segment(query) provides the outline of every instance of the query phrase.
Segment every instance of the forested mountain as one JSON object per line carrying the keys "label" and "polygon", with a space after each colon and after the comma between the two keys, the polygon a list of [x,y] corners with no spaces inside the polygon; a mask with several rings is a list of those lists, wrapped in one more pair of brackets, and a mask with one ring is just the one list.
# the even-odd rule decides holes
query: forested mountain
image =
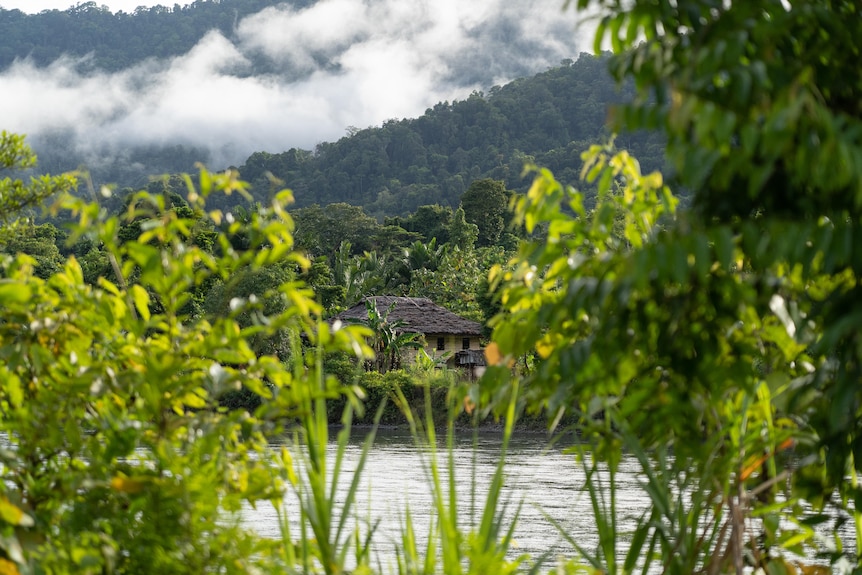
{"label": "forested mountain", "polygon": [[[255,13],[266,7],[284,3],[286,0],[221,0],[217,2],[198,0],[186,5],[139,7],[131,14],[120,11],[115,13],[94,1],[82,2],[66,10],[46,10],[36,14],[26,14],[18,10],[6,10],[0,7],[0,70],[7,68],[16,59],[31,58],[37,66],[46,66],[64,54],[74,57],[93,56],[85,65],[95,69],[114,71],[128,67],[150,58],[164,58],[185,54],[209,31],[218,30],[227,37],[231,37],[238,20],[244,16]],[[308,4],[308,0],[291,0],[289,4],[300,7]]]}
{"label": "forested mountain", "polygon": [[74,135],[70,130],[37,135],[29,139],[38,154],[38,173],[56,174],[83,168],[87,170],[96,186],[108,185],[120,190],[128,188],[136,190],[146,188],[154,177],[166,174],[196,173],[198,163],[211,165],[209,151],[205,148],[180,144],[144,145],[118,148],[109,144],[100,145],[96,148],[83,153],[76,149]]}
{"label": "forested mountain", "polygon": [[[521,176],[525,161],[550,168],[562,181],[576,182],[580,168],[580,153],[591,144],[607,139],[609,107],[632,98],[633,86],[618,87],[608,74],[605,60],[585,54],[536,75],[471,93],[465,89],[465,99],[437,103],[418,118],[389,120],[380,125],[362,129],[347,127],[348,135],[336,141],[319,143],[312,149],[267,149],[251,154],[239,168],[243,178],[252,182],[254,196],[261,201],[274,189],[272,175],[294,191],[298,207],[343,202],[362,207],[379,221],[388,216],[405,216],[423,205],[437,204],[455,209],[469,184],[484,177],[503,181],[508,189],[523,191],[528,183]],[[64,54],[76,59],[77,74],[102,73],[127,69],[149,59],[156,68],[191,51],[209,31],[218,31],[233,45],[244,45],[236,30],[241,19],[274,4],[298,10],[315,3],[311,0],[199,0],[185,6],[138,8],[132,13],[114,13],[89,1],[63,11],[51,10],[32,15],[0,8],[0,70],[7,69],[15,59],[27,58],[32,65],[45,68]],[[91,142],[85,153],[75,143],[81,138],[78,128],[65,128],[29,135],[40,159],[40,172],[58,173],[86,166],[96,185],[113,184],[120,190],[145,188],[153,174],[193,172],[198,161],[214,169],[223,168],[213,151],[232,142],[215,142],[206,146],[175,142],[120,145],[110,142]],[[631,149],[646,170],[662,169],[663,146],[659,136],[643,133],[618,136],[618,145]],[[245,50],[252,66],[230,73],[285,78],[300,74],[254,50]],[[527,59],[532,48],[525,44],[505,60]]]}
{"label": "forested mountain", "polygon": [[0,8],[0,92],[6,94],[0,114],[1,128],[28,135],[44,169],[56,172],[87,165],[96,181],[140,188],[151,174],[195,169],[185,158],[192,157],[213,169],[242,164],[255,151],[278,153],[293,147],[312,151],[319,143],[339,140],[349,126],[378,127],[390,118],[415,118],[438,102],[450,101],[544,71],[579,53],[584,42],[571,13],[563,13],[559,0],[533,0],[523,3],[489,0],[461,3],[421,3],[413,7],[396,0],[199,0],[184,6],[139,8],[129,13],[112,13],[96,0],[65,10],[48,10],[32,15]]}
{"label": "forested mountain", "polygon": [[[550,169],[563,181],[576,183],[580,168],[580,153],[590,145],[610,137],[607,126],[609,107],[631,97],[632,87],[618,88],[607,72],[606,60],[583,53],[577,61],[565,60],[562,65],[534,76],[491,88],[487,94],[475,92],[464,100],[439,103],[417,119],[391,120],[378,127],[356,130],[336,142],[319,144],[314,151],[293,149],[280,153],[259,152],[252,155],[239,169],[243,178],[253,182],[258,197],[272,186],[266,173],[274,175],[294,191],[298,206],[344,202],[362,206],[371,214],[380,217],[412,212],[421,205],[436,203],[455,207],[471,182],[485,177],[504,181],[509,189],[524,191],[528,182],[521,177],[525,160]],[[663,143],[658,135],[644,132],[618,136],[617,145],[630,149],[640,161],[645,172],[662,168]]]}
{"label": "forested mountain", "polygon": [[[387,216],[403,216],[428,203],[457,208],[462,194],[472,182],[485,177],[504,181],[509,190],[524,191],[529,182],[521,177],[525,160],[550,169],[564,182],[576,183],[580,172],[580,152],[609,137],[608,118],[611,107],[632,97],[632,86],[618,87],[607,71],[607,60],[584,54],[575,61],[569,60],[540,74],[490,88],[487,93],[474,92],[463,100],[438,103],[419,118],[386,121],[383,125],[362,129],[349,128],[349,134],[335,142],[321,143],[312,150],[301,149],[256,151],[239,168],[242,178],[253,183],[254,197],[263,201],[274,188],[269,173],[294,191],[298,206],[344,202],[361,207],[380,220]],[[115,184],[118,189],[146,187],[152,174],[195,171],[195,161],[209,162],[208,150],[181,145],[136,147],[118,150],[105,147],[98,162],[88,162],[72,153],[71,134],[57,134],[33,139],[43,172],[58,173],[86,164],[96,184]],[[663,168],[663,142],[657,134],[641,132],[636,134],[624,133],[617,137],[617,146],[632,150],[646,172]]]}
{"label": "forested mountain", "polygon": [[[502,19],[478,26],[469,33],[487,40],[480,43],[482,52],[457,51],[445,64],[459,77],[453,86],[485,86],[485,92],[463,88],[463,99],[439,102],[418,118],[390,120],[367,128],[347,127],[348,135],[336,141],[318,143],[313,149],[251,146],[229,153],[235,139],[276,121],[283,112],[277,105],[267,111],[273,122],[247,123],[224,136],[227,141],[178,140],[177,135],[148,141],[133,135],[141,122],[118,123],[117,131],[134,132],[118,140],[103,141],[89,135],[92,123],[128,114],[136,105],[121,98],[103,112],[89,111],[79,122],[28,134],[44,173],[59,173],[85,166],[96,185],[113,184],[120,190],[146,188],[152,175],[196,171],[196,161],[218,170],[235,161],[257,200],[265,200],[277,185],[292,188],[299,207],[343,202],[358,206],[374,217],[405,216],[430,203],[455,208],[471,182],[485,178],[503,181],[509,190],[524,191],[528,182],[521,177],[525,161],[548,167],[563,181],[576,183],[580,169],[580,153],[590,145],[607,139],[609,107],[632,98],[632,86],[618,87],[610,77],[605,59],[584,55],[529,77],[525,63],[548,48]],[[223,36],[225,46],[238,50],[247,66],[223,72],[227,78],[241,77],[284,85],[321,67],[338,67],[345,48],[336,42],[306,53],[314,62],[303,68],[293,60],[264,54],[250,38],[251,30],[264,34],[261,28],[242,25],[243,19],[268,7],[280,5],[271,15],[298,14],[315,0],[198,0],[190,4],[136,9],[133,13],[114,13],[89,1],[63,11],[48,10],[32,15],[0,8],[0,71],[36,67],[40,72],[62,76],[71,65],[76,79],[90,74],[106,83],[110,73],[133,74],[135,85],[166,82],[148,74],[149,68],[168,69],[191,52],[203,51],[201,39],[214,30]],[[641,133],[618,136],[618,145],[631,149],[647,171],[662,168],[663,146],[659,136]],[[496,77],[514,77],[525,76],[502,86],[490,86]],[[571,38],[572,31],[553,31],[553,38]],[[28,64],[9,68],[13,60],[25,58]],[[253,149],[261,150],[240,161]],[[71,57],[55,64],[63,54]],[[190,123],[188,133],[199,126]],[[498,57],[485,52],[506,53]],[[158,108],[151,97],[149,106]]]}

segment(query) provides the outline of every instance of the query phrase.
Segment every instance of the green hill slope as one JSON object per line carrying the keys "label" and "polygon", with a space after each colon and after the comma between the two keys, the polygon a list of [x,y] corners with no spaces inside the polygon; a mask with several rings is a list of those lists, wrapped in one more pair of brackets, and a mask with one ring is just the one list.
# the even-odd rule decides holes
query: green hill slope
{"label": "green hill slope", "polygon": [[[244,16],[258,12],[264,8],[285,2],[285,0],[234,0],[204,1],[198,0],[187,5],[140,7],[133,13],[113,12],[94,1],[82,2],[66,10],[46,10],[36,14],[26,14],[18,10],[6,10],[0,7],[0,70],[6,69],[15,59],[30,58],[38,66],[46,66],[64,54],[74,57],[92,56],[86,65],[93,69],[117,71],[151,58],[166,58],[187,53],[209,31],[218,30],[230,38],[237,21]],[[301,7],[309,3],[302,0],[294,0],[291,4]]]}
{"label": "green hill slope", "polygon": [[[242,177],[253,182],[257,196],[264,196],[271,187],[267,174],[271,173],[294,191],[299,206],[343,202],[363,206],[368,213],[378,216],[408,214],[424,203],[457,206],[460,198],[471,182],[484,177],[503,180],[509,189],[522,190],[528,185],[521,175],[525,160],[552,169],[562,181],[575,182],[580,168],[580,153],[589,145],[606,139],[609,107],[628,98],[630,88],[618,89],[608,74],[605,59],[583,54],[576,62],[568,61],[543,73],[491,89],[487,94],[473,93],[466,100],[439,103],[418,118],[388,121],[381,126],[356,131],[336,142],[319,144],[314,151],[293,149],[281,153],[257,152],[240,167]],[[640,160],[644,170],[662,169],[663,145],[658,134],[640,133],[619,136],[618,144],[631,150]]]}

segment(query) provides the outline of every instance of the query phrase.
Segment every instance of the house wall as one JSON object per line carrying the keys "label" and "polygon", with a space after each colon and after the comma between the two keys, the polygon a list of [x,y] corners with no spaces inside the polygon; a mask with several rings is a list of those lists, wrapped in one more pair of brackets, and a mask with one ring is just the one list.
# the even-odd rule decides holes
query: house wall
{"label": "house wall", "polygon": [[[425,344],[424,349],[431,358],[438,358],[446,353],[450,357],[447,361],[447,366],[451,368],[455,368],[459,367],[454,360],[455,353],[463,349],[463,338],[469,338],[470,342],[469,349],[478,350],[482,349],[479,336],[467,336],[447,334],[424,334]],[[415,362],[416,354],[407,350],[402,355],[402,367],[407,367]],[[438,342],[438,338],[443,338],[444,346],[444,350],[439,350],[437,346]],[[484,366],[477,366],[473,369],[481,370],[476,375],[480,375],[484,370]]]}
{"label": "house wall", "polygon": [[[473,336],[445,334],[425,334],[426,345],[425,350],[431,357],[436,357],[448,352],[452,354],[463,349],[463,340],[468,337],[470,341],[469,349],[481,349],[479,336]],[[438,349],[438,341],[439,337],[443,339],[444,346],[443,350]]]}
{"label": "house wall", "polygon": [[[448,368],[455,368],[459,367],[455,362],[455,353],[464,349],[463,342],[464,338],[469,338],[470,342],[470,349],[477,350],[481,349],[480,340],[479,336],[454,335],[450,334],[425,334],[425,350],[430,357],[437,358],[445,354],[449,356],[447,363]],[[444,349],[438,349],[438,338],[443,338]],[[409,362],[413,361],[416,358],[412,356]]]}

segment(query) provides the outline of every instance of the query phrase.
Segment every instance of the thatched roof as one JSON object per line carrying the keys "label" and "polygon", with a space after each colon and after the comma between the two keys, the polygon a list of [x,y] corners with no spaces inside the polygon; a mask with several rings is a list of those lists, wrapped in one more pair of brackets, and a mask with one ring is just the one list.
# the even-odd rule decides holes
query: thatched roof
{"label": "thatched roof", "polygon": [[363,321],[367,319],[366,300],[374,301],[380,314],[384,316],[391,305],[395,304],[388,316],[388,321],[401,321],[405,323],[399,330],[405,332],[415,332],[425,334],[444,334],[477,336],[482,334],[481,325],[477,322],[465,319],[425,298],[398,297],[392,296],[372,296],[363,299],[360,303],[344,311],[333,318],[343,322],[356,320]]}

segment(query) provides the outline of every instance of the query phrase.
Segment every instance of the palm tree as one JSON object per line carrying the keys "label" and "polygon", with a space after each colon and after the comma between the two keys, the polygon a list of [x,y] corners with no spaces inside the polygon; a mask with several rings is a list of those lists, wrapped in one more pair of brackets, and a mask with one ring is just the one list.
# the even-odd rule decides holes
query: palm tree
{"label": "palm tree", "polygon": [[410,271],[422,269],[427,269],[432,272],[437,270],[443,258],[447,251],[448,244],[437,246],[437,237],[430,240],[427,244],[417,240],[411,245],[404,249],[404,261]]}
{"label": "palm tree", "polygon": [[385,293],[390,286],[392,279],[391,266],[385,255],[379,255],[376,251],[364,252],[361,256],[351,255],[350,251],[352,246],[349,242],[343,242],[334,256],[332,269],[334,284],[345,287],[344,304],[349,307],[368,295]]}
{"label": "palm tree", "polygon": [[394,308],[394,302],[383,314],[379,311],[374,298],[367,298],[365,302],[367,315],[366,326],[370,328],[373,333],[370,344],[376,356],[373,362],[369,362],[371,368],[381,373],[385,373],[392,369],[398,369],[401,364],[403,350],[410,348],[417,349],[422,347],[422,335],[414,332],[407,332],[400,329],[406,323],[400,320],[390,321],[389,316]]}

